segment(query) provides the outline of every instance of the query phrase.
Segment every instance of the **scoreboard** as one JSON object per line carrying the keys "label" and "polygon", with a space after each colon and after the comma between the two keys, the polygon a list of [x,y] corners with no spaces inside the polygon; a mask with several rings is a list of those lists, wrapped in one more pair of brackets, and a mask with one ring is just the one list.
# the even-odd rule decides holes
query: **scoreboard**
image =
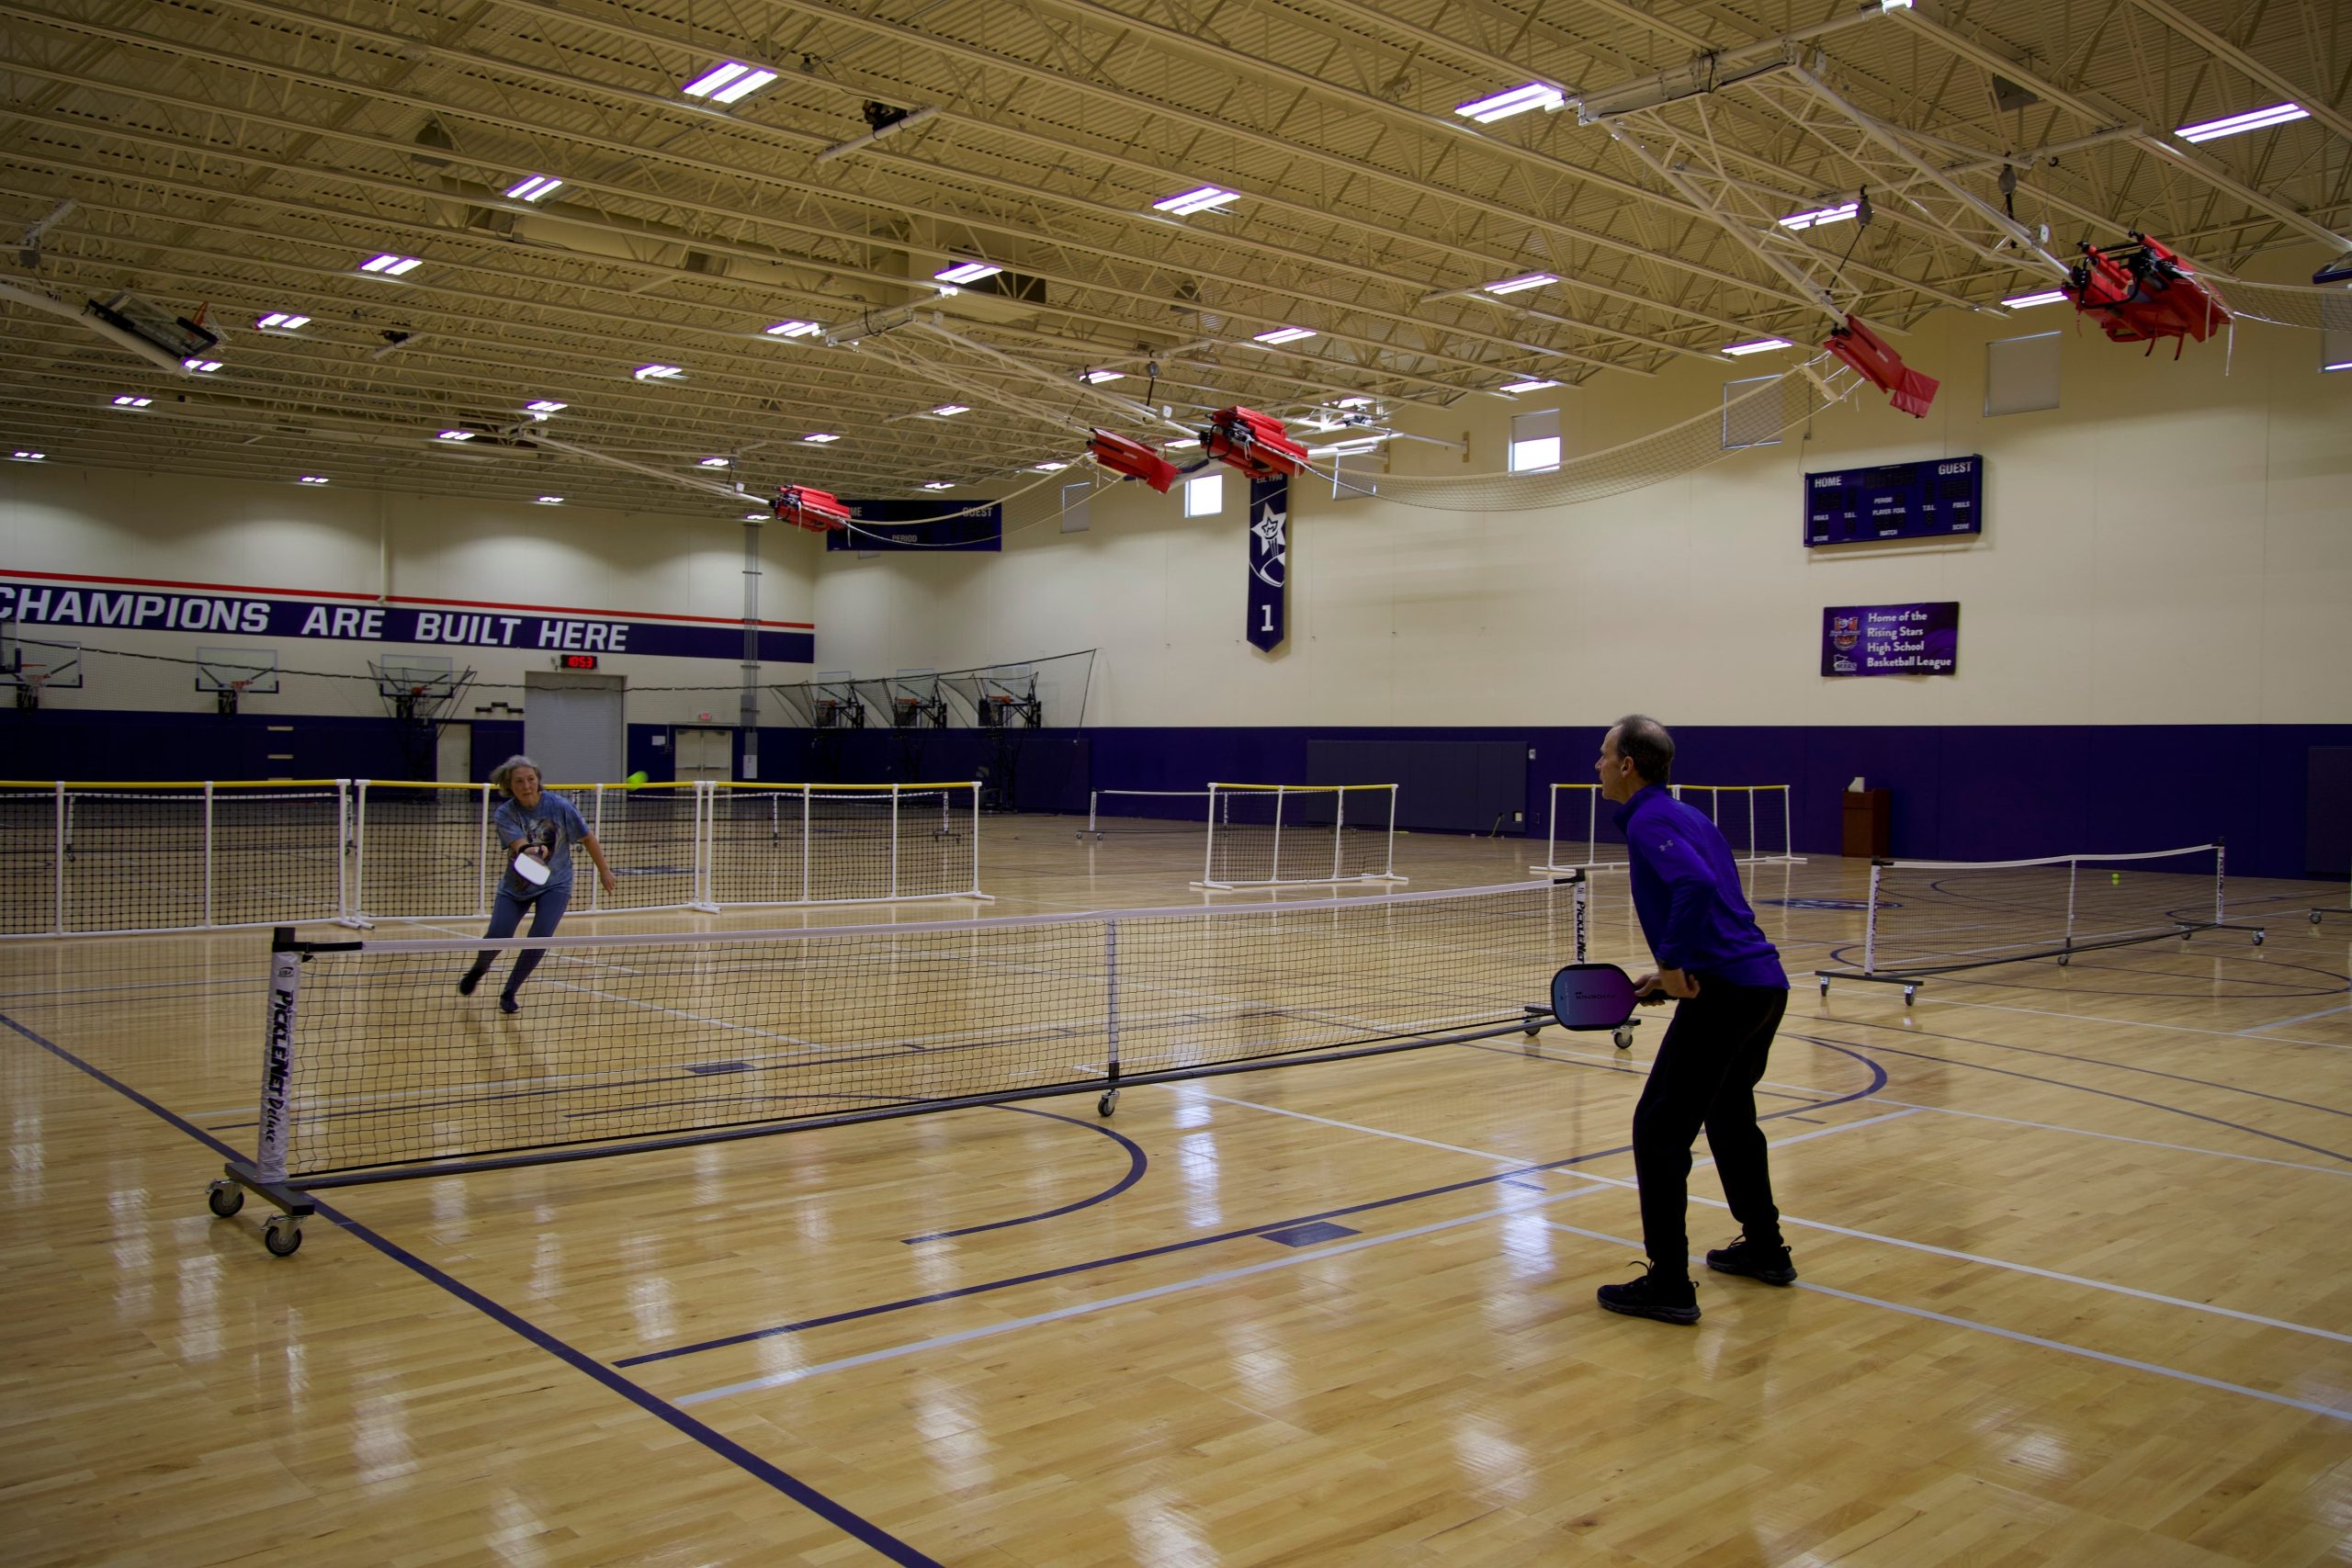
{"label": "scoreboard", "polygon": [[1984,460],[1980,454],[1965,457],[1805,475],[1805,546],[1810,547],[1902,538],[1922,538],[1982,533]]}

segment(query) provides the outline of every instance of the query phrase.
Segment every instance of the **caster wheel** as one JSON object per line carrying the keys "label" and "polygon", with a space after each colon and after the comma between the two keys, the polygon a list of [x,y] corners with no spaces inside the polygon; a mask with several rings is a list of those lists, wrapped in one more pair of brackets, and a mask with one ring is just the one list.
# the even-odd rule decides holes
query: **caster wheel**
{"label": "caster wheel", "polygon": [[1115,1089],[1104,1092],[1098,1100],[1098,1115],[1102,1118],[1108,1118],[1114,1114],[1117,1101],[1118,1092]]}
{"label": "caster wheel", "polygon": [[2264,944],[2267,932],[2258,931],[2254,934],[2251,944],[2258,948]]}
{"label": "caster wheel", "polygon": [[212,1181],[208,1190],[208,1204],[213,1215],[225,1218],[234,1215],[242,1209],[245,1197],[243,1189],[232,1181],[224,1179]]}
{"label": "caster wheel", "polygon": [[302,1234],[298,1221],[288,1215],[279,1215],[270,1220],[265,1227],[263,1238],[266,1248],[272,1256],[283,1258],[293,1255],[301,1246]]}
{"label": "caster wheel", "polygon": [[1903,990],[1903,999],[1906,1009],[1911,1007],[1917,993],[1916,987],[1905,987]]}
{"label": "caster wheel", "polygon": [[2060,967],[2065,967],[2069,965],[2070,960],[2068,956],[2061,955],[2056,962]]}
{"label": "caster wheel", "polygon": [[2315,909],[2311,911],[2308,918],[2311,924],[2316,927],[2322,923],[2322,918],[2320,912]]}
{"label": "caster wheel", "polygon": [[1631,1029],[1621,1027],[1612,1032],[1612,1042],[1619,1050],[1629,1050],[1633,1043],[1633,1036]]}
{"label": "caster wheel", "polygon": [[1829,982],[1826,978],[1819,981],[1819,995],[1826,999],[1829,993]]}

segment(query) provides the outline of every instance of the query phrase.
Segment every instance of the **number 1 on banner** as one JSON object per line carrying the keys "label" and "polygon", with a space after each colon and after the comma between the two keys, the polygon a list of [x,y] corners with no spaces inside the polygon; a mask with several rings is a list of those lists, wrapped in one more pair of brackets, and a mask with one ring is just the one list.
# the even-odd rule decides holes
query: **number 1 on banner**
{"label": "number 1 on banner", "polygon": [[1274,631],[1273,619],[1273,605],[1269,603],[1261,605],[1261,630],[1270,634]]}

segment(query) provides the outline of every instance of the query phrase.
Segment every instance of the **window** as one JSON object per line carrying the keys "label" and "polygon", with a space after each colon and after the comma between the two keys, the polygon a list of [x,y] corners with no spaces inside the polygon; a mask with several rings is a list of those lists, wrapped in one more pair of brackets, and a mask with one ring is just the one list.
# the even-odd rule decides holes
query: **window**
{"label": "window", "polygon": [[1761,377],[1731,380],[1724,384],[1721,446],[1725,451],[1780,443],[1782,399],[1767,394],[1757,395],[1781,377]]}
{"label": "window", "polygon": [[1559,412],[1555,409],[1536,411],[1512,415],[1509,469],[1514,473],[1556,469],[1561,460]]}
{"label": "window", "polygon": [[1066,534],[1089,531],[1091,527],[1091,498],[1093,487],[1090,482],[1061,486],[1060,493],[1061,501],[1060,532]]}
{"label": "window", "polygon": [[2057,408],[2060,402],[2059,383],[2061,334],[2055,332],[1992,342],[1987,344],[1986,388],[1984,413],[1988,417]]}
{"label": "window", "polygon": [[1184,484],[1184,516],[1191,517],[1216,515],[1222,513],[1224,475],[1213,473],[1191,479]]}

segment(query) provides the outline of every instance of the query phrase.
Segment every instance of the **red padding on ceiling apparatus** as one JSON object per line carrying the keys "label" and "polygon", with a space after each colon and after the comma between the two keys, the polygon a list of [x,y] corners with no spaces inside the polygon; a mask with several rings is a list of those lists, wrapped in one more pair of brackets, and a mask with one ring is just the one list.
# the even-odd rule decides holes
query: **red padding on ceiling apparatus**
{"label": "red padding on ceiling apparatus", "polygon": [[1895,409],[1924,419],[1939,389],[1939,381],[1906,366],[1901,355],[1855,316],[1848,314],[1845,326],[1834,329],[1823,348],[1887,394]]}
{"label": "red padding on ceiling apparatus", "polygon": [[1270,479],[1304,472],[1310,465],[1306,449],[1289,437],[1280,421],[1241,406],[1217,411],[1201,435],[1208,457],[1225,461],[1253,479]]}
{"label": "red padding on ceiling apparatus", "polygon": [[2230,311],[2199,281],[2177,254],[2154,239],[2132,231],[2129,244],[2105,252],[2083,242],[2083,259],[2071,267],[2062,287],[2080,313],[2093,314],[2109,339],[2121,343],[2146,342],[2151,354],[2156,339],[2174,337],[2177,359],[2184,339],[2202,342],[2232,319]]}
{"label": "red padding on ceiling apparatus", "polygon": [[1159,493],[1167,493],[1179,476],[1179,468],[1149,446],[1116,434],[1097,428],[1091,430],[1089,451],[1101,466],[1125,477],[1141,479]]}
{"label": "red padding on ceiling apparatus", "polygon": [[846,529],[851,520],[850,511],[831,493],[796,485],[782,487],[772,503],[772,510],[777,520],[816,533]]}

